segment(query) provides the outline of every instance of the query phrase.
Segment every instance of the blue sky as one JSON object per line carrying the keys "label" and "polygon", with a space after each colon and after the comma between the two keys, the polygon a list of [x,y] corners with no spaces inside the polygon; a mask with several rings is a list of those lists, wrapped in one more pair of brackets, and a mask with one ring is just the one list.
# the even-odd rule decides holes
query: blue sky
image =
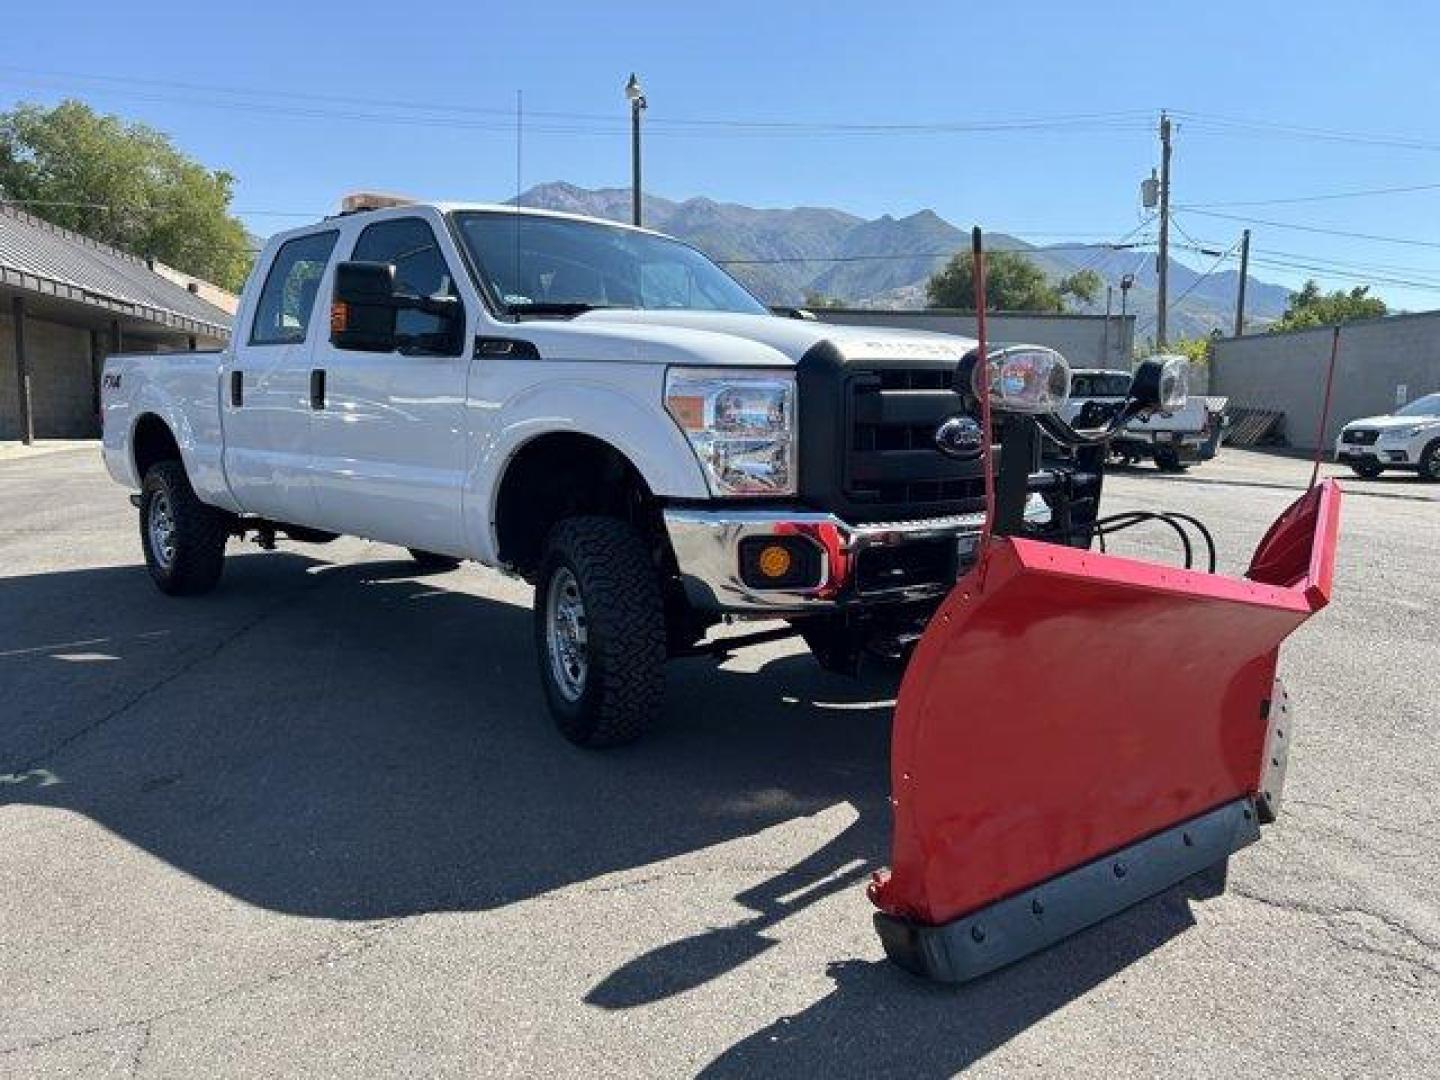
{"label": "blue sky", "polygon": [[[234,208],[260,235],[333,209],[342,191],[369,186],[435,197],[501,199],[515,189],[515,91],[524,91],[524,185],[561,178],[588,186],[628,184],[628,118],[620,86],[633,68],[647,88],[646,190],[676,199],[699,194],[761,206],[832,205],[866,216],[933,208],[952,221],[1043,239],[1116,239],[1139,225],[1138,182],[1158,160],[1153,118],[1163,106],[1176,111],[1174,200],[1178,205],[1270,200],[1440,183],[1440,6],[1405,2],[1367,8],[1333,2],[1168,4],[976,3],[599,3],[367,5],[356,0],[212,5],[208,3],[41,3],[6,12],[0,63],[0,104],[72,96],[165,130],[188,152],[239,177]],[[1259,206],[1210,206],[1177,212],[1177,224],[1199,242],[1227,248],[1245,225],[1215,213],[1410,241],[1403,244],[1253,223],[1257,275],[1294,286],[1308,274],[1292,264],[1323,265],[1328,286],[1388,277],[1376,290],[1401,308],[1440,308],[1440,185],[1427,190]],[[1211,259],[1177,251],[1201,270]]]}

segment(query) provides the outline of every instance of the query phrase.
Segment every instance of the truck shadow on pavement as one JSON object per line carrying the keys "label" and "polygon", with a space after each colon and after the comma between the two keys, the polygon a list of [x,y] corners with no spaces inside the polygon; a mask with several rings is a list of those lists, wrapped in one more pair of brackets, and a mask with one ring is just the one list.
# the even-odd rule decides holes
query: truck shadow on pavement
{"label": "truck shadow on pavement", "polygon": [[[668,718],[645,742],[619,751],[588,753],[563,742],[548,721],[534,669],[530,614],[517,590],[512,603],[439,587],[474,571],[429,583],[407,561],[332,565],[285,552],[230,560],[223,588],[208,597],[178,602],[157,595],[141,567],[97,569],[7,579],[0,621],[0,802],[52,806],[82,814],[203,883],[273,912],[332,919],[378,920],[431,912],[486,910],[697,851],[848,802],[858,812],[853,824],[801,861],[735,897],[755,915],[736,925],[685,938],[633,959],[591,988],[587,1003],[610,1010],[640,1006],[688,990],[743,964],[774,943],[763,931],[836,890],[856,888],[887,855],[889,720],[897,676],[883,672],[857,681],[824,674],[803,654],[777,656],[752,673],[693,659],[671,665]],[[1187,899],[1203,886],[1193,881],[1055,949],[958,992],[924,985],[882,962],[843,961],[830,965],[835,990],[813,1006],[739,1042],[711,1065],[713,1074],[799,1072],[841,1075],[950,1072],[977,1059],[1191,925]]]}
{"label": "truck shadow on pavement", "polygon": [[752,674],[693,659],[671,665],[668,718],[644,742],[618,751],[587,752],[562,741],[547,716],[535,670],[530,611],[522,605],[450,590],[419,576],[409,561],[329,565],[286,552],[231,558],[220,591],[191,601],[161,597],[138,566],[7,578],[0,624],[0,684],[6,688],[0,735],[0,802],[59,806],[86,816],[197,879],[255,905],[293,915],[368,921],[438,911],[488,909],[725,842],[847,801],[881,811],[855,835],[852,851],[873,861],[885,853],[889,706],[895,678],[858,682],[820,672],[805,654],[779,657]]}

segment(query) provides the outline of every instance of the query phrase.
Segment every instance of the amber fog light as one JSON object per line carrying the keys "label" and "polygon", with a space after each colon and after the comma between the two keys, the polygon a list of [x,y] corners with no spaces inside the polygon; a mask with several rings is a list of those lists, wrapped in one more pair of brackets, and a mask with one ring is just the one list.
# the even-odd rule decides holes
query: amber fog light
{"label": "amber fog light", "polygon": [[741,542],[739,553],[741,579],[750,587],[760,589],[802,588],[817,587],[821,584],[822,561],[819,549],[813,542],[803,536],[752,537]]}

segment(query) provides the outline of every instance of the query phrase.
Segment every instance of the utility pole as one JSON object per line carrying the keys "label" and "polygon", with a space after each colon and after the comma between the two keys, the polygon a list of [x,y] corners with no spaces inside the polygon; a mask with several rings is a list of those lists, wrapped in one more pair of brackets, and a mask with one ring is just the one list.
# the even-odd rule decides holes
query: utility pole
{"label": "utility pole", "polygon": [[1242,233],[1241,253],[1234,333],[1236,337],[1242,336],[1244,329],[1244,318],[1251,232],[1246,228]]}
{"label": "utility pole", "polygon": [[1157,311],[1156,326],[1157,350],[1163,351],[1167,342],[1168,270],[1171,145],[1171,124],[1167,115],[1162,111],[1159,129],[1162,150],[1159,195],[1160,219],[1157,262]]}
{"label": "utility pole", "polygon": [[1128,339],[1128,346],[1130,353],[1126,358],[1127,364],[1133,367],[1134,355],[1134,347],[1133,334],[1127,339],[1128,315],[1128,293],[1134,284],[1136,276],[1132,273],[1127,273],[1122,276],[1120,283],[1121,297],[1121,308],[1119,332],[1121,348],[1124,349]]}

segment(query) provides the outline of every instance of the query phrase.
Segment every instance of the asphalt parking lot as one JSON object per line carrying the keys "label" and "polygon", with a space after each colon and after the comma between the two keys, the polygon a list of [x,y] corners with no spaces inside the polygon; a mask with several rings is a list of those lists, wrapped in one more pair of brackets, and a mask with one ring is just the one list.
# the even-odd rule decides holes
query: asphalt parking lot
{"label": "asphalt parking lot", "polygon": [[[746,650],[722,665],[692,659],[671,665],[668,722],[645,743],[619,753],[585,754],[553,735],[533,671],[527,589],[476,567],[424,578],[397,550],[354,540],[263,553],[235,545],[220,591],[189,602],[160,596],[141,567],[132,509],[87,445],[0,460],[0,1076],[683,1075],[946,1076],[969,1067],[979,1074],[1431,1076],[1440,1053],[1440,644],[1440,487],[1403,478],[1348,483],[1335,603],[1293,639],[1281,664],[1298,718],[1283,821],[1232,860],[1224,893],[1215,874],[1193,880],[1041,955],[960,990],[922,985],[883,961],[862,884],[887,854],[887,737],[895,677],[879,671],[857,681],[823,674],[790,642]],[[1166,506],[1199,515],[1219,534],[1224,567],[1234,570],[1309,472],[1304,462],[1232,450],[1183,478],[1137,469],[1112,476],[1108,509]]]}

